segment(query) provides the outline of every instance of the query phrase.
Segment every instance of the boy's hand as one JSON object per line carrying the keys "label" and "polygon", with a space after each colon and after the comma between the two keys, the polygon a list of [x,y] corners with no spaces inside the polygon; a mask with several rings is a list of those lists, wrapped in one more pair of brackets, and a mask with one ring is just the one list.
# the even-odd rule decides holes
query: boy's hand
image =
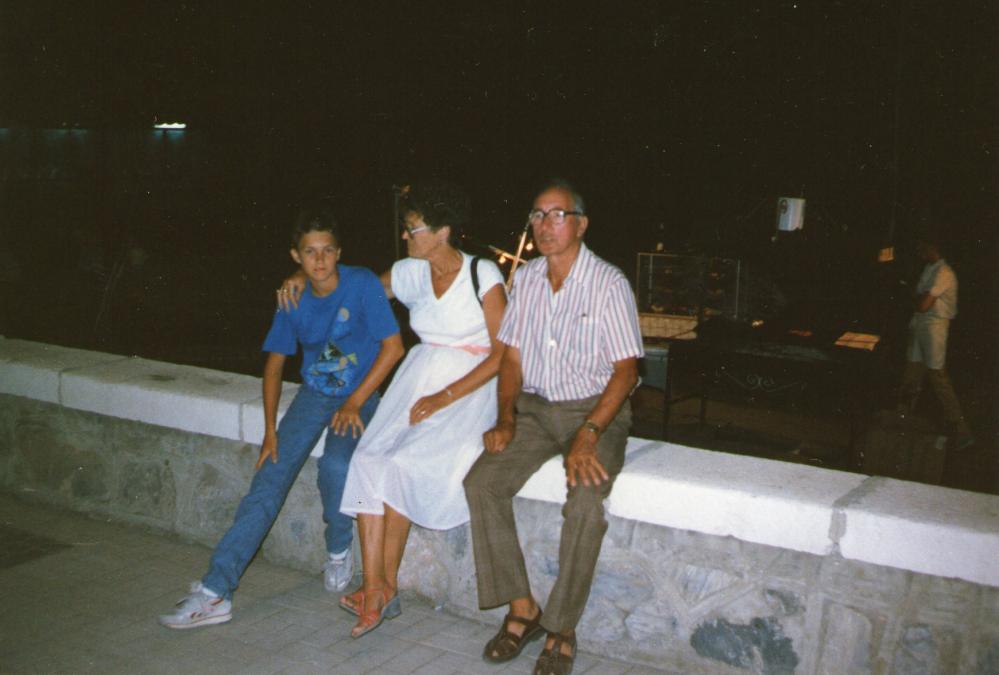
{"label": "boy's hand", "polygon": [[280,308],[285,311],[290,311],[294,308],[297,309],[299,300],[305,288],[307,278],[301,270],[298,270],[285,280],[282,285],[277,291],[277,298]]}
{"label": "boy's hand", "polygon": [[276,463],[278,459],[277,445],[278,446],[276,433],[272,432],[266,432],[259,456],[255,466],[255,471],[260,469],[269,457],[272,463]]}
{"label": "boy's hand", "polygon": [[346,435],[348,428],[351,432],[352,438],[356,438],[363,433],[365,427],[360,414],[360,405],[353,402],[352,398],[348,398],[345,402],[334,414],[330,426],[337,435]]}
{"label": "boy's hand", "polygon": [[411,408],[410,413],[410,424],[414,425],[428,418],[438,411],[451,403],[454,399],[445,392],[442,391],[432,395],[422,397],[415,402]]}

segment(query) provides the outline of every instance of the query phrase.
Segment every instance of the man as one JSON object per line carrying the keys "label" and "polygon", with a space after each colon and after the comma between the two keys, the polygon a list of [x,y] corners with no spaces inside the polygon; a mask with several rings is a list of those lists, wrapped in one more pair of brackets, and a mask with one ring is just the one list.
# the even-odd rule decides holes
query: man
{"label": "man", "polygon": [[[541,256],[525,265],[517,274],[511,300],[497,338],[506,345],[499,372],[497,425],[484,434],[484,451],[463,482],[470,508],[480,607],[511,606],[499,632],[485,647],[483,659],[497,664],[517,657],[527,643],[547,632],[547,640],[534,673],[571,673],[575,650],[575,628],[585,607],[607,523],[603,504],[623,463],[631,412],[627,399],[637,382],[637,359],[644,355],[633,293],[622,272],[593,254],[582,241],[588,225],[582,198],[567,183],[553,182],[539,194],[528,217]],[[515,527],[512,498],[539,467],[556,454],[563,456],[568,485],[559,555],[559,572],[544,612],[533,597]]]}
{"label": "man", "polygon": [[923,379],[926,375],[942,407],[947,430],[952,437],[952,448],[962,449],[972,444],[974,440],[962,413],[961,408],[944,367],[950,321],[957,315],[958,283],[955,273],[941,256],[937,242],[922,239],[917,244],[917,254],[926,263],[915,291],[915,311],[908,328],[907,362],[900,389],[899,410],[902,414],[911,414],[914,410],[921,391]]}

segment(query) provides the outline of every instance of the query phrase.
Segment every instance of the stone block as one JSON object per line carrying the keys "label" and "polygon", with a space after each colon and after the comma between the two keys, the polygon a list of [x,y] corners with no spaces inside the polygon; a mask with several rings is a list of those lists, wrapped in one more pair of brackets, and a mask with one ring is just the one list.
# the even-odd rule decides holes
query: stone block
{"label": "stone block", "polygon": [[869,673],[873,671],[875,647],[874,640],[875,630],[883,624],[883,620],[879,618],[873,619],[858,609],[846,605],[830,602],[824,606],[822,635],[817,642],[817,646],[820,651],[818,672],[831,675],[843,673]]}
{"label": "stone block", "polygon": [[919,624],[906,627],[898,643],[893,660],[893,672],[932,675],[945,675],[958,672],[959,639],[953,631],[942,627]]}
{"label": "stone block", "polygon": [[21,399],[10,395],[0,394],[0,486],[5,487],[13,484],[12,466],[15,454],[13,429],[15,420],[18,414]]}
{"label": "stone block", "polygon": [[977,655],[976,664],[975,668],[973,672],[977,675],[994,675],[999,672],[999,638],[994,637],[990,640],[983,643]]}
{"label": "stone block", "polygon": [[452,571],[449,567],[448,560],[442,553],[442,533],[413,527],[399,574],[400,587],[414,591],[431,600],[436,607],[449,603],[464,605],[468,597],[455,596],[451,592],[451,579]]}
{"label": "stone block", "polygon": [[257,378],[194,367],[139,359],[130,359],[77,369],[64,373],[62,380],[62,403],[68,407],[235,440],[241,440],[240,408],[243,403],[260,397],[260,382]]}
{"label": "stone block", "polygon": [[791,642],[784,634],[780,621],[773,617],[759,617],[746,624],[734,624],[722,619],[705,622],[698,626],[691,635],[690,643],[699,656],[738,668],[776,675],[793,674],[800,660]]}
{"label": "stone block", "polygon": [[914,620],[928,624],[959,625],[968,621],[982,595],[982,589],[964,581],[921,575],[912,575],[912,581],[909,593],[909,604],[915,608]]}
{"label": "stone block", "polygon": [[623,552],[614,554],[604,551],[598,563],[591,590],[591,597],[605,598],[612,604],[625,612],[629,612],[646,603],[651,598],[656,597],[656,585],[654,579],[639,561]]}
{"label": "stone block", "polygon": [[191,459],[196,452],[196,443],[203,438],[184,431],[120,418],[101,416],[102,422],[106,430],[108,445],[119,453],[127,453],[133,456],[142,456],[148,458],[183,460]]}
{"label": "stone block", "polygon": [[36,489],[53,496],[60,503],[73,503],[83,507],[108,500],[114,483],[112,454],[104,449],[103,430],[98,420],[76,415],[50,404],[34,403],[22,407],[14,422],[13,445],[15,450],[11,470],[15,484]]}
{"label": "stone block", "polygon": [[892,611],[902,603],[908,591],[910,573],[903,570],[833,557],[824,558],[819,577],[819,583],[823,593],[836,600],[848,603],[862,597],[865,605],[885,611]]}
{"label": "stone block", "polygon": [[832,548],[829,529],[834,507],[838,499],[855,488],[864,480],[862,476],[783,462],[711,452],[668,444],[659,444],[658,449],[648,446],[638,449],[630,456],[610,498],[610,512],[617,516],[676,528],[723,536],[733,536],[741,540],[823,555]]}
{"label": "stone block", "polygon": [[52,403],[60,403],[60,373],[71,369],[84,368],[98,364],[121,361],[124,357],[114,355],[69,348],[35,342],[0,337],[0,394],[9,394]]}
{"label": "stone block", "polygon": [[605,643],[613,643],[620,644],[621,640],[627,636],[627,630],[625,623],[627,613],[608,597],[600,595],[595,596],[591,595],[577,628],[580,633],[586,635],[588,640]]}
{"label": "stone block", "polygon": [[176,490],[173,471],[168,460],[147,460],[125,455],[119,459],[117,504],[128,513],[148,517],[160,522],[167,526],[172,526],[175,516]]}
{"label": "stone block", "polygon": [[677,640],[679,631],[679,624],[678,613],[671,603],[660,599],[653,598],[645,601],[628,614],[624,621],[628,637],[640,647],[654,653],[666,652]]}
{"label": "stone block", "polygon": [[[233,517],[240,501],[248,487],[248,483],[235,481],[232,476],[227,476],[210,464],[191,464],[189,475],[182,477],[190,482],[191,491],[182,492],[178,490],[176,511],[177,515],[175,527],[179,533],[192,537],[199,541],[214,544],[232,523]],[[179,482],[182,478],[174,478]]]}
{"label": "stone block", "polygon": [[981,618],[978,625],[992,626],[999,628],[999,588],[978,588],[981,595]]}
{"label": "stone block", "polygon": [[715,607],[718,603],[716,596],[730,596],[741,593],[745,590],[746,586],[739,577],[719,569],[683,563],[681,562],[671,567],[668,571],[668,577],[687,607],[692,611],[698,611],[707,604]]}
{"label": "stone block", "polygon": [[944,577],[954,577],[992,586],[999,586],[999,506],[999,497],[988,495],[886,479],[857,502],[843,509],[846,519],[846,530],[838,543],[843,557]]}

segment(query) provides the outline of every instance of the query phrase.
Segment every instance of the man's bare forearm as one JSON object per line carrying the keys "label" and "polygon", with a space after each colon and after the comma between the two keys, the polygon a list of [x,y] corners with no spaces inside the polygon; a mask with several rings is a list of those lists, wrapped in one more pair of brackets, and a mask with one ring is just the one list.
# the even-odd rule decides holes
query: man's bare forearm
{"label": "man's bare forearm", "polygon": [[504,349],[499,369],[498,386],[498,412],[497,423],[515,423],[515,403],[521,391],[522,379],[518,350],[509,346]]}
{"label": "man's bare forearm", "polygon": [[615,362],[613,373],[598,401],[588,417],[590,421],[597,425],[602,431],[611,423],[625,401],[630,395],[638,381],[637,359],[631,358]]}

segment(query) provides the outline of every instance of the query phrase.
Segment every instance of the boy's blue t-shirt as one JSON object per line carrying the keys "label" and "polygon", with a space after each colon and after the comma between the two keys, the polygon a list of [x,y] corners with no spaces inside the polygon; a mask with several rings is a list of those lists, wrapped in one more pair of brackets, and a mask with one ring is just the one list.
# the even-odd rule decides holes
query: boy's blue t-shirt
{"label": "boy's blue t-shirt", "polygon": [[314,296],[309,285],[303,293],[297,309],[286,311],[278,309],[263,346],[263,351],[294,356],[300,343],[304,352],[301,374],[304,385],[329,396],[346,397],[359,385],[373,364],[381,347],[381,340],[400,332],[378,276],[366,268],[338,264],[339,282],[335,292],[323,297]]}

